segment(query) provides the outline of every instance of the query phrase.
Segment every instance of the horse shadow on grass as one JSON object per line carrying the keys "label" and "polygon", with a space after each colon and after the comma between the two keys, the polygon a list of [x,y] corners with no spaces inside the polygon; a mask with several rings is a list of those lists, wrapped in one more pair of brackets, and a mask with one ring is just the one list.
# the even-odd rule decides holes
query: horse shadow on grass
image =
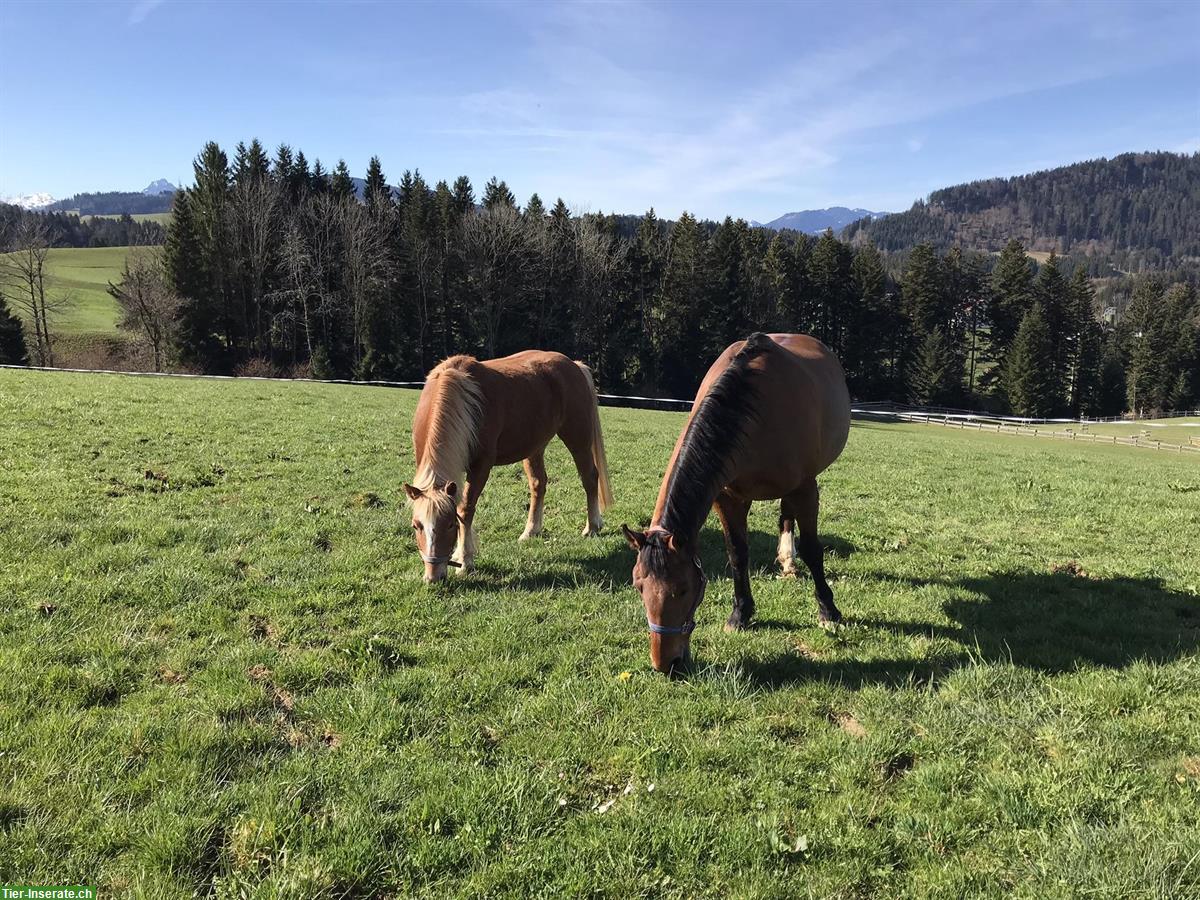
{"label": "horse shadow on grass", "polygon": [[[610,594],[632,589],[632,570],[637,556],[620,535],[617,525],[615,541],[607,528],[601,539],[607,546],[601,555],[589,554],[548,563],[544,560],[531,560],[529,565],[518,565],[516,572],[494,566],[491,560],[522,555],[524,545],[515,543],[506,548],[501,541],[488,543],[480,554],[475,571],[464,577],[451,576],[453,589],[469,593],[493,593],[506,590],[535,591],[587,588]],[[710,579],[730,577],[728,558],[721,529],[706,528],[701,533],[698,550],[704,570]],[[780,568],[776,559],[778,536],[752,529],[749,536],[752,577],[762,577]],[[821,537],[827,556],[849,557],[857,549],[852,543],[831,535]]]}
{"label": "horse shadow on grass", "polygon": [[[803,681],[828,681],[855,688],[872,683],[899,686],[935,684],[952,670],[976,660],[1007,663],[1047,674],[1059,674],[1085,667],[1120,669],[1139,661],[1165,663],[1200,651],[1200,597],[1167,588],[1159,578],[1092,578],[1069,573],[1011,572],[958,580],[906,580],[915,587],[936,585],[953,589],[953,597],[942,608],[953,624],[854,617],[851,610],[843,609],[848,629],[864,628],[935,639],[935,653],[923,659],[825,660],[791,652],[762,661],[747,660],[741,665],[751,680],[764,688],[776,688]],[[897,579],[888,575],[886,583],[894,584]]]}

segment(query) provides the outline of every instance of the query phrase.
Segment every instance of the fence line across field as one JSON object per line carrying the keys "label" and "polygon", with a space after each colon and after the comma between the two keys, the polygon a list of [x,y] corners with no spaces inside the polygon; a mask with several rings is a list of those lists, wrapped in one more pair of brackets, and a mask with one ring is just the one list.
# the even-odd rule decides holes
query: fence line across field
{"label": "fence line across field", "polygon": [[[887,401],[857,403],[851,407],[852,416],[859,419],[877,419],[954,427],[983,432],[1054,438],[1183,452],[1200,452],[1200,445],[1195,437],[1189,445],[1166,443],[1154,440],[1063,430],[1044,430],[1039,426],[1086,426],[1094,424],[1142,424],[1148,427],[1167,427],[1146,419],[1056,419],[1007,416],[940,407],[914,407]],[[401,381],[291,378],[148,372],[0,365],[0,369],[115,375],[135,377],[201,379],[326,384],[415,389],[424,387],[424,381]],[[596,394],[603,406],[687,412],[692,408],[692,400],[605,394]],[[1200,415],[1199,410],[1149,418],[1174,418]],[[1199,422],[1179,424],[1200,429]]]}

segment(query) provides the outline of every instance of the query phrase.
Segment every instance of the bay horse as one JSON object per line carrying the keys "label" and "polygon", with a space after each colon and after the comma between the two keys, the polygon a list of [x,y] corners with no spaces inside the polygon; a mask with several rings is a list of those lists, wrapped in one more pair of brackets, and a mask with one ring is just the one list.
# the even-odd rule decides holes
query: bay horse
{"label": "bay horse", "polygon": [[698,553],[698,535],[711,507],[715,509],[722,525],[734,583],[733,609],[725,627],[729,631],[747,628],[754,611],[748,572],[749,556],[747,518],[752,501],[781,498],[778,555],[784,575],[794,575],[797,550],[813,577],[820,621],[829,624],[842,619],[824,574],[822,549],[817,530],[819,499],[816,477],[838,457],[847,442],[850,422],[849,396],[842,367],[833,352],[820,341],[807,335],[757,333],[728,347],[711,366],[698,391],[688,420],[678,439],[662,483],[649,529],[643,532],[621,526],[629,544],[637,553],[632,579],[644,602],[649,628],[651,665],[663,672],[688,665],[695,612],[704,596],[706,581]]}
{"label": "bay horse", "polygon": [[556,352],[528,350],[500,359],[481,361],[461,354],[444,360],[429,373],[412,422],[416,473],[413,484],[403,485],[412,505],[412,526],[425,570],[426,583],[444,579],[449,565],[469,573],[479,548],[473,525],[477,504],[493,467],[523,460],[530,491],[528,519],[521,541],[541,534],[547,479],[543,452],[553,436],[558,435],[571,453],[587,496],[587,521],[583,529],[584,536],[598,535],[603,525],[602,513],[613,503],[594,382],[589,368]]}

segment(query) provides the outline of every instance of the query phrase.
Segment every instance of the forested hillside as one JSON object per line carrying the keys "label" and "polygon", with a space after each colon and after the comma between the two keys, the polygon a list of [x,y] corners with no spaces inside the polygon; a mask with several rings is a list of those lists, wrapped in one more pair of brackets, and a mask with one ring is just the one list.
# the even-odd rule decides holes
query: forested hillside
{"label": "forested hillside", "polygon": [[1128,405],[1180,408],[1192,402],[1200,379],[1195,290],[1190,284],[1142,283],[1126,321],[1116,330],[1102,326],[1087,273],[1052,258],[1037,268],[1019,241],[1009,241],[999,258],[921,244],[905,255],[899,276],[889,275],[882,255],[862,232],[852,241],[751,228],[742,219],[703,224],[685,212],[678,221],[571,213],[561,199],[549,208],[535,193],[522,207],[503,181],[491,179],[478,199],[467,177],[430,187],[417,172],[404,172],[397,188],[389,187],[378,158],[372,159],[361,201],[343,162],[330,174],[283,145],[272,158],[257,142],[239,146],[232,162],[216,144],[207,144],[195,163],[195,184],[177,194],[165,250],[166,281],[180,299],[173,343],[183,364],[208,371],[294,372],[368,379],[418,379],[441,358],[459,352],[492,358],[529,347],[553,348],[590,363],[605,388],[689,397],[712,359],[727,345],[758,329],[816,334],[839,354],[856,397],[941,404],[988,403],[1029,414],[1118,412]]}
{"label": "forested hillside", "polygon": [[169,191],[148,194],[144,192],[113,192],[81,193],[70,198],[53,202],[46,210],[53,212],[75,212],[81,215],[112,215],[157,213],[170,211],[173,193]]}
{"label": "forested hillside", "polygon": [[83,218],[72,213],[58,212],[30,211],[14,205],[0,203],[0,250],[10,249],[18,234],[27,229],[33,229],[44,233],[48,246],[61,247],[111,247],[153,245],[161,244],[165,237],[165,230],[161,224],[151,221],[137,221],[127,214],[113,218]]}
{"label": "forested hillside", "polygon": [[995,178],[938,190],[906,212],[857,222],[848,227],[844,235],[856,242],[868,239],[885,251],[898,251],[926,241],[941,249],[956,246],[988,252],[999,251],[1011,238],[1021,239],[1030,250],[1049,251],[1101,264],[1092,267],[1094,274],[1105,274],[1105,263],[1121,271],[1138,272],[1200,264],[1200,153],[1188,155],[1156,152],[1125,154],[1010,178]]}

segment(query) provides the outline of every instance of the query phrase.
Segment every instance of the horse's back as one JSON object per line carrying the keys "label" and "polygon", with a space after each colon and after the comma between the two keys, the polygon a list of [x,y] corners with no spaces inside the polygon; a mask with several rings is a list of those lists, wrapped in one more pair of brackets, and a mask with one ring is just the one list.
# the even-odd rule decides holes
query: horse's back
{"label": "horse's back", "polygon": [[736,342],[724,351],[707,374],[697,397],[697,404],[711,385],[754,340],[749,350],[754,355],[744,364],[756,373],[756,415],[749,420],[747,442],[770,468],[797,466],[802,478],[813,477],[832,463],[845,447],[850,428],[850,400],[843,370],[837,357],[823,342],[809,335],[774,333]]}
{"label": "horse's back", "polygon": [[568,357],[555,351],[525,350],[506,357],[476,362],[472,374],[483,387],[486,409],[484,431],[485,443],[492,447],[499,464],[518,461],[541,449],[554,435],[571,426],[578,420],[588,422],[593,403],[590,384],[578,365]]}

